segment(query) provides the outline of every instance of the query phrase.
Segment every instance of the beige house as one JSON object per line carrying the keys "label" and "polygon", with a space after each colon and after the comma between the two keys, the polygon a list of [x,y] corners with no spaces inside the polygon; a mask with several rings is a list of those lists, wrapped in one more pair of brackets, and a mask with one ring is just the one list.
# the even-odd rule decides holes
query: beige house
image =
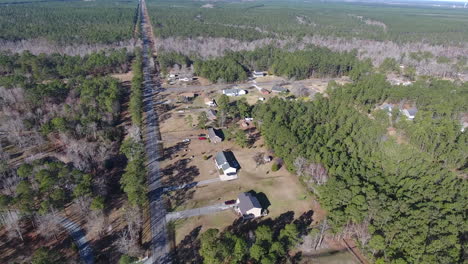
{"label": "beige house", "polygon": [[256,197],[250,193],[246,192],[247,193],[242,193],[238,195],[236,211],[244,218],[254,218],[263,216],[263,210],[260,204],[260,203]]}

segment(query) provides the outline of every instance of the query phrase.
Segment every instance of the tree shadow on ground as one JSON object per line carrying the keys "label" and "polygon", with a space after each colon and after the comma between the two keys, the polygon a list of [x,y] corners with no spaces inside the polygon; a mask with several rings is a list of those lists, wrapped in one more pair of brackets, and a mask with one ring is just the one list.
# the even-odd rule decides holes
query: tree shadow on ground
{"label": "tree shadow on ground", "polygon": [[307,235],[309,232],[311,228],[310,227],[313,221],[313,210],[309,210],[301,215],[300,217],[293,221],[297,225],[301,236]]}
{"label": "tree shadow on ground", "polygon": [[203,260],[199,254],[200,244],[200,240],[198,239],[202,226],[198,226],[191,231],[175,248],[173,251],[174,263],[203,263]]}
{"label": "tree shadow on ground", "polygon": [[178,143],[170,147],[164,149],[164,152],[162,156],[161,160],[172,159],[176,153],[182,150],[187,148],[189,143],[187,142],[178,142]]}
{"label": "tree shadow on ground", "polygon": [[[162,174],[165,175],[163,181],[163,185],[179,186],[190,183],[194,181],[195,177],[199,175],[199,169],[195,166],[189,166],[191,159],[182,159],[177,161],[173,164],[168,166],[162,170]],[[170,203],[170,208],[174,208],[181,205],[185,201],[192,198],[195,191],[193,188],[196,186],[192,186],[185,188],[181,189],[168,193],[168,200]]]}

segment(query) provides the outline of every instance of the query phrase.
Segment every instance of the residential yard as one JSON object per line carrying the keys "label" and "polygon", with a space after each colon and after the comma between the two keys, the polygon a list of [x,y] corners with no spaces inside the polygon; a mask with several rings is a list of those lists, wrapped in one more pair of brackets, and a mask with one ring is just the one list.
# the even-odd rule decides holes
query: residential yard
{"label": "residential yard", "polygon": [[[294,211],[296,216],[311,209],[316,212],[314,220],[319,220],[324,213],[300,183],[297,177],[283,168],[276,172],[271,171],[272,162],[257,166],[252,157],[259,152],[268,152],[260,138],[251,148],[243,149],[231,142],[224,141],[215,145],[206,140],[199,140],[197,134],[206,133],[207,130],[191,129],[184,119],[184,115],[173,114],[169,119],[163,120],[160,125],[163,139],[168,138],[173,139],[164,141],[164,152],[165,160],[161,162],[161,168],[164,176],[163,181],[168,185],[180,185],[192,182],[220,177],[212,157],[218,152],[224,150],[232,150],[241,167],[238,173],[239,179],[227,182],[217,182],[203,186],[175,191],[167,194],[168,205],[171,211],[178,211],[205,206],[229,200],[236,199],[238,194],[242,192],[252,191],[265,194],[271,204],[268,208],[269,213],[268,217],[274,218],[288,211]],[[196,227],[202,226],[202,231],[211,228],[223,228],[229,226],[238,216],[230,209],[216,214],[200,216],[174,222],[176,243],[178,243]],[[191,142],[181,142],[185,138],[190,138]],[[176,108],[171,112],[177,112]]]}

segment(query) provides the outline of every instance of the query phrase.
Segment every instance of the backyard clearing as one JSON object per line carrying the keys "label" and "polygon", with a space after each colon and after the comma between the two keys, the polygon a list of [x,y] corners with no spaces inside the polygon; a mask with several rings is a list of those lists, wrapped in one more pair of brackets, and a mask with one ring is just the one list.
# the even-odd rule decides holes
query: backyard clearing
{"label": "backyard clearing", "polygon": [[[259,152],[267,153],[260,138],[252,148],[243,149],[231,142],[224,142],[213,144],[206,140],[195,139],[188,143],[174,142],[164,142],[166,159],[160,164],[164,175],[163,182],[173,185],[185,184],[196,181],[211,179],[219,175],[212,157],[219,151],[230,149],[234,154],[241,167],[238,173],[239,179],[225,182],[221,181],[202,186],[174,191],[167,194],[167,201],[172,212],[198,208],[221,203],[228,200],[236,199],[241,192],[254,191],[258,194],[266,196],[271,205],[267,208],[269,212],[268,217],[274,218],[288,211],[294,211],[296,217],[311,209],[315,212],[314,221],[318,221],[324,213],[301,184],[297,177],[283,168],[276,172],[271,171],[272,162],[257,166],[252,157]],[[174,223],[176,245],[196,227],[201,226],[203,231],[209,228],[225,228],[234,222],[239,217],[232,209],[212,214],[192,217],[187,220],[179,220]],[[196,133],[187,131],[186,136]]]}

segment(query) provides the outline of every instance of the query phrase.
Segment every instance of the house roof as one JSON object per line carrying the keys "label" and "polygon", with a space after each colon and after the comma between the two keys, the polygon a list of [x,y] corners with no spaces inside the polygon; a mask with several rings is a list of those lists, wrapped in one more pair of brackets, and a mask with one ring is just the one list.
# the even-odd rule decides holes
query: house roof
{"label": "house roof", "polygon": [[238,195],[239,202],[238,206],[241,213],[243,214],[247,214],[247,210],[248,211],[254,208],[262,208],[257,198],[251,194],[249,193],[242,193]]}
{"label": "house roof", "polygon": [[285,92],[289,90],[281,86],[277,85],[276,85],[272,87],[272,91],[283,92]]}
{"label": "house roof", "polygon": [[[215,156],[215,159],[217,164],[222,166],[223,170],[224,170],[231,167],[236,168],[238,168],[238,164],[232,152],[230,151],[220,151],[222,152],[218,152]],[[226,169],[225,167],[226,165]]]}
{"label": "house roof", "polygon": [[213,128],[208,128],[208,132],[209,138],[215,141],[220,141],[223,139],[218,135],[217,130],[216,130]]}
{"label": "house roof", "polygon": [[385,103],[383,104],[379,107],[379,108],[383,110],[391,111],[391,110],[394,106],[393,104]]}
{"label": "house roof", "polygon": [[411,116],[415,116],[418,111],[416,107],[413,107],[406,109]]}

